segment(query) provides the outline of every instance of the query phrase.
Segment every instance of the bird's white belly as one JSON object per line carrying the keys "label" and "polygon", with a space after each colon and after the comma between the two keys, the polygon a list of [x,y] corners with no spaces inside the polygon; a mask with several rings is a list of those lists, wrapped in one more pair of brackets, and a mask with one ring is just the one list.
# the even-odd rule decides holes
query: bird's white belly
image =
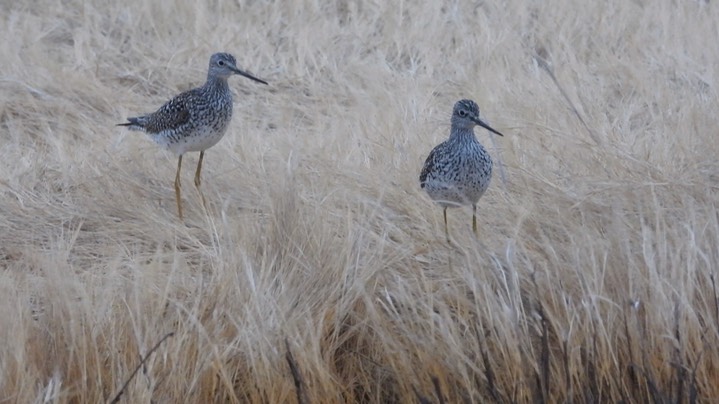
{"label": "bird's white belly", "polygon": [[435,178],[429,178],[425,184],[425,189],[430,198],[443,207],[458,207],[464,205],[469,205],[476,204],[488,188],[490,179],[486,178],[481,179],[477,178],[467,182],[448,181]]}
{"label": "bird's white belly", "polygon": [[210,126],[203,126],[194,130],[190,135],[179,137],[176,140],[169,136],[158,135],[153,137],[153,140],[161,146],[169,150],[177,155],[181,155],[188,152],[192,152],[203,151],[217,144],[222,138],[226,131],[226,127],[218,130]]}

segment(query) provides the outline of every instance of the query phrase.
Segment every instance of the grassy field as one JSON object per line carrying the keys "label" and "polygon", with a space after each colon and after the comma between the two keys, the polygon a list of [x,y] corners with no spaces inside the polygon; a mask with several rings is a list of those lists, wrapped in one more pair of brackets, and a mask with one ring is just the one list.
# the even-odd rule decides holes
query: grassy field
{"label": "grassy field", "polygon": [[[521,1],[489,2],[210,1],[170,3],[44,0],[0,3],[0,261],[0,403],[92,403],[257,402],[278,403],[633,402],[717,402],[719,398],[719,215],[718,66],[719,8],[711,1],[620,2]],[[209,56],[218,50],[235,54],[239,66],[270,82],[268,87],[234,76],[235,116],[224,139],[206,153],[202,179],[207,210],[191,182],[198,153],[185,155],[182,173],[185,221],[178,220],[174,197],[175,156],[155,146],[147,136],[115,127],[127,117],[153,111],[170,97],[204,82]],[[475,130],[496,162],[494,182],[479,204],[479,237],[472,235],[470,207],[449,211],[452,246],[445,243],[441,211],[418,186],[419,171],[430,149],[448,135],[451,106],[462,97],[477,100],[483,117],[506,137]]]}

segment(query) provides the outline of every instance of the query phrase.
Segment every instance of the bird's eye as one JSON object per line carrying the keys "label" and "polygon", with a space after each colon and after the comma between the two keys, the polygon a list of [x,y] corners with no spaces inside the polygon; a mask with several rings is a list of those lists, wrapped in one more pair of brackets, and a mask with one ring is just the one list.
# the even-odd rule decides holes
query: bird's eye
{"label": "bird's eye", "polygon": [[458,113],[460,117],[465,117],[467,115],[466,111],[462,110],[458,110],[460,111]]}
{"label": "bird's eye", "polygon": [[224,64],[224,61],[220,60],[219,62],[218,60],[218,65],[220,66],[224,66],[225,62]]}

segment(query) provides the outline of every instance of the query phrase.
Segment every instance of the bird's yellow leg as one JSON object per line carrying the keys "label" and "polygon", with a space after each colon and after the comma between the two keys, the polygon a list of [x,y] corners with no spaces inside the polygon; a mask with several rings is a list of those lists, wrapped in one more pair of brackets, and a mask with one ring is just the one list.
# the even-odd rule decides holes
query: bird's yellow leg
{"label": "bird's yellow leg", "polygon": [[196,171],[195,176],[194,183],[200,195],[202,200],[203,206],[206,210],[206,202],[203,194],[200,188],[201,182],[201,171],[204,154],[204,151],[200,151],[200,154]]}
{"label": "bird's yellow leg", "polygon": [[177,170],[176,174],[174,186],[175,187],[176,201],[179,217],[181,221],[183,217],[181,202],[181,198],[180,187],[181,187],[180,180],[181,167],[182,159],[182,155],[179,155]]}
{"label": "bird's yellow leg", "polygon": [[476,215],[476,205],[473,205],[473,212],[472,225],[473,231],[475,234],[475,236],[478,236],[477,226]]}
{"label": "bird's yellow leg", "polygon": [[444,207],[443,210],[444,221],[445,227],[445,231],[446,239],[448,243],[452,243],[450,241],[448,229],[447,212],[447,207]]}
{"label": "bird's yellow leg", "polygon": [[200,176],[201,174],[201,168],[203,160],[204,155],[204,151],[200,151],[200,154],[196,171],[194,181],[195,186],[199,189],[201,182]]}

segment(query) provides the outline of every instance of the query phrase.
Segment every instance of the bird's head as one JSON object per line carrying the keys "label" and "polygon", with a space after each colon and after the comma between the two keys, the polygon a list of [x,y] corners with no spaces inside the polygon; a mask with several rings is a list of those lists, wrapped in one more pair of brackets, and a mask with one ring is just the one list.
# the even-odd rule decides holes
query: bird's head
{"label": "bird's head", "polygon": [[218,77],[226,79],[234,74],[238,74],[253,80],[264,84],[268,84],[267,82],[256,77],[238,68],[236,63],[236,59],[229,53],[216,53],[211,56],[209,65],[208,76],[214,77]]}
{"label": "bird's head", "polygon": [[452,127],[473,129],[476,124],[498,135],[503,136],[501,133],[492,128],[480,118],[478,105],[473,101],[468,99],[464,99],[457,102],[454,106],[452,117]]}

